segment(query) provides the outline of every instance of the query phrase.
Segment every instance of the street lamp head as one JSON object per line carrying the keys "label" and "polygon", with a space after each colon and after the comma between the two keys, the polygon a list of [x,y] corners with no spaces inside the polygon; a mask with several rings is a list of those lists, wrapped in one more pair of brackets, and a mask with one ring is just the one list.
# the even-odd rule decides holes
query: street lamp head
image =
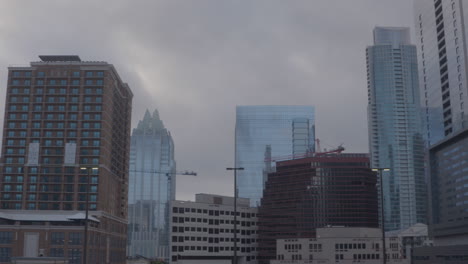
{"label": "street lamp head", "polygon": [[376,172],[381,171],[390,171],[390,168],[371,168],[371,170]]}
{"label": "street lamp head", "polygon": [[226,170],[244,170],[244,168],[242,167],[239,167],[235,168],[226,168]]}
{"label": "street lamp head", "polygon": [[92,170],[92,171],[100,169],[97,167],[80,167],[80,170]]}

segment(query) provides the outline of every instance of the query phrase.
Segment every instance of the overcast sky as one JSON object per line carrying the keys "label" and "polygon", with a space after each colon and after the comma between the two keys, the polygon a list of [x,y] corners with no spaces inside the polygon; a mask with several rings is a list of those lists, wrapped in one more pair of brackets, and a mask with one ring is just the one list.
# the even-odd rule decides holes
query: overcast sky
{"label": "overcast sky", "polygon": [[[4,102],[8,65],[26,65],[31,61],[36,61],[41,54],[77,54],[84,60],[101,60],[114,64],[124,81],[128,82],[134,94],[132,122],[133,128],[143,116],[146,109],[158,109],[166,127],[171,131],[175,142],[177,169],[198,171],[198,177],[180,176],[177,181],[177,199],[192,200],[195,194],[200,192],[233,195],[233,174],[224,170],[233,165],[234,148],[235,106],[275,104],[296,105],[314,105],[316,110],[316,133],[323,147],[330,148],[343,143],[348,152],[368,152],[366,107],[367,103],[365,53],[366,46],[372,43],[372,29],[376,26],[413,26],[413,6],[411,0],[264,0],[241,1],[213,0],[126,0],[99,1],[91,0],[0,0],[0,102]],[[0,119],[3,125],[3,106]]]}

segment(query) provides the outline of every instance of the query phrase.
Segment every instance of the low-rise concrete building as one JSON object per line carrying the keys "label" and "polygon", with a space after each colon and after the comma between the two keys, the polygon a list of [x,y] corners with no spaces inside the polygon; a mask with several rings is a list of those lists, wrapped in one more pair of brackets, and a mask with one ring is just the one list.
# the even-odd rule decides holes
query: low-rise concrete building
{"label": "low-rise concrete building", "polygon": [[[171,259],[173,264],[194,264],[198,263],[209,264],[231,264],[234,254],[234,198],[223,196],[207,194],[197,194],[195,202],[191,201],[173,201],[171,205]],[[249,199],[243,198],[238,198],[237,203],[237,254],[238,264],[256,264],[257,234],[257,208],[250,207]]]}
{"label": "low-rise concrete building", "polygon": [[427,246],[432,246],[433,242],[428,236],[428,226],[421,223],[419,223],[405,229],[386,232],[386,236],[391,237],[397,237],[401,245],[403,258],[410,258],[413,254],[415,248]]}
{"label": "low-rise concrete building", "polygon": [[[332,263],[349,264],[353,263],[370,264],[382,264],[382,236],[381,229],[375,228],[328,227],[326,228],[318,228],[316,238],[277,239],[277,253],[276,260],[271,261],[271,264],[325,264]],[[397,235],[392,237],[386,237],[386,251],[388,264],[410,264],[410,258],[404,258],[402,244]]]}

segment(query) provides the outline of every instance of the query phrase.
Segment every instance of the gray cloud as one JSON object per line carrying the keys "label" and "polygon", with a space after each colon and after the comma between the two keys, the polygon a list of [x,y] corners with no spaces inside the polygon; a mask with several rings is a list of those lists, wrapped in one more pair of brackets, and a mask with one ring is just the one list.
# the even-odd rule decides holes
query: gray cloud
{"label": "gray cloud", "polygon": [[133,124],[143,117],[145,109],[158,108],[166,126],[170,129],[175,141],[178,168],[198,171],[199,178],[179,177],[177,195],[179,199],[193,199],[193,193],[208,192],[232,195],[232,175],[224,169],[233,165],[235,112],[235,105],[262,104],[310,104],[316,106],[316,133],[327,148],[343,143],[348,151],[367,152],[367,141],[365,47],[371,43],[373,26],[412,26],[412,2],[407,0],[384,0],[250,1],[205,0],[193,1],[126,1],[122,0],[104,1],[16,1],[0,0],[0,76],[2,80],[0,101],[4,101],[7,68],[8,64],[26,64],[41,54],[77,54],[86,60],[105,60],[114,64],[124,80],[128,82],[135,94],[134,103]]}

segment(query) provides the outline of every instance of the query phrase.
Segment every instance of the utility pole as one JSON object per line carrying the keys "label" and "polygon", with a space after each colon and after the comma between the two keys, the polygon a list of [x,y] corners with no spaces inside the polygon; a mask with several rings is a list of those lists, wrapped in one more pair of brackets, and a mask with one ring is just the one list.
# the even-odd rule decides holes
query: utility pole
{"label": "utility pole", "polygon": [[382,236],[383,250],[382,248],[383,256],[383,262],[381,263],[385,264],[387,263],[386,252],[386,246],[385,227],[384,211],[384,207],[383,182],[382,177],[383,171],[390,171],[390,169],[388,168],[372,168],[372,170],[378,172],[380,182],[380,186],[381,214],[381,226]]}
{"label": "utility pole", "polygon": [[226,170],[233,170],[234,172],[234,255],[233,264],[237,264],[237,198],[238,194],[237,183],[237,171],[240,170],[244,170],[244,168],[240,167],[236,167],[232,168],[226,168]]}

